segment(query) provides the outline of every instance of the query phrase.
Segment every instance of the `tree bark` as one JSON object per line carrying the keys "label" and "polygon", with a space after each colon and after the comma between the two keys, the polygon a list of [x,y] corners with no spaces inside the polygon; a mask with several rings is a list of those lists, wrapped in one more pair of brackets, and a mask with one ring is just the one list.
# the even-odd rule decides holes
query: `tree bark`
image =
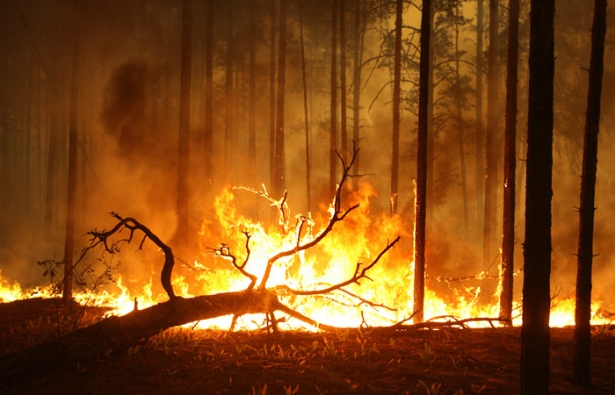
{"label": "tree bark", "polygon": [[85,328],[76,331],[57,340],[41,344],[0,358],[0,383],[7,385],[49,374],[64,368],[75,369],[95,362],[100,358],[121,353],[165,329],[195,321],[208,319],[230,314],[239,315],[257,313],[270,313],[277,309],[286,309],[277,299],[275,292],[268,290],[249,290],[251,291],[232,292],[188,298],[173,298],[166,302],[158,304],[143,310],[138,310],[121,317],[111,317]]}
{"label": "tree bark", "polygon": [[591,387],[591,302],[593,247],[595,186],[596,182],[597,161],[602,85],[604,53],[606,29],[606,18],[607,0],[595,0],[589,75],[582,171],[579,215],[580,219],[576,289],[575,332],[575,343],[573,363],[573,376],[576,384],[587,388]]}
{"label": "tree bark", "polygon": [[337,4],[338,0],[332,0],[332,18],[331,29],[332,33],[331,40],[331,67],[330,108],[330,163],[329,186],[330,194],[333,194],[336,189],[336,171],[337,159],[336,155],[337,147],[337,23],[338,15]]}
{"label": "tree bark", "polygon": [[78,118],[79,84],[78,78],[79,72],[79,21],[78,2],[74,1],[75,13],[72,61],[71,86],[70,113],[69,134],[68,169],[68,176],[66,214],[66,224],[64,254],[64,263],[65,265],[63,287],[63,299],[64,303],[69,303],[72,299],[73,271],[74,237],[76,202],[77,174],[77,146],[79,137],[77,127]]}
{"label": "tree bark", "polygon": [[423,4],[421,20],[420,55],[419,105],[418,128],[417,165],[415,218],[414,253],[414,299],[413,310],[415,323],[424,321],[425,266],[425,248],[426,206],[427,162],[427,156],[428,106],[429,72],[430,58],[429,53],[431,30],[430,25],[431,13],[431,0],[423,0]]}
{"label": "tree bark", "polygon": [[303,20],[302,2],[299,2],[299,9],[300,46],[301,56],[302,78],[303,97],[304,117],[305,143],[306,176],[306,198],[307,212],[311,212],[311,175],[310,142],[310,132],[308,112],[308,97],[307,78],[304,39]]}
{"label": "tree bark", "polygon": [[214,0],[207,0],[206,4],[205,39],[205,122],[204,139],[205,181],[210,187],[214,173],[212,156],[214,152],[213,145],[213,54],[213,26]]}
{"label": "tree bark", "polygon": [[340,0],[339,20],[340,40],[340,119],[340,137],[341,147],[340,152],[344,160],[346,160],[348,149],[347,122],[347,101],[346,66],[346,12],[345,14],[346,6],[346,0]]}
{"label": "tree bark", "polygon": [[476,223],[480,228],[484,215],[484,141],[483,118],[483,30],[483,19],[484,15],[483,6],[483,0],[477,0],[476,45],[476,92],[475,117],[476,121],[475,130],[475,137],[476,153],[475,160],[476,176],[475,180],[476,186]]}
{"label": "tree bark", "polygon": [[515,227],[516,166],[516,136],[517,118],[518,42],[519,14],[519,0],[509,0],[508,37],[507,60],[506,105],[504,176],[503,221],[502,252],[500,310],[499,317],[509,322],[512,318],[513,286]]}
{"label": "tree bark", "polygon": [[553,146],[553,92],[554,70],[554,24],[555,0],[532,0],[530,15],[529,94],[528,114],[526,207],[525,222],[523,305],[522,341],[521,362],[521,394],[549,394],[550,354],[550,329],[549,325],[550,305],[551,235],[551,217]]}
{"label": "tree bark", "polygon": [[403,1],[401,0],[396,0],[395,38],[394,47],[393,99],[392,151],[391,164],[390,214],[393,215],[397,213],[397,205],[399,177],[399,151],[400,129],[401,85],[401,58]]}
{"label": "tree bark", "polygon": [[186,248],[189,244],[189,238],[191,233],[189,230],[189,204],[190,198],[189,175],[190,133],[191,84],[192,64],[192,0],[183,0],[181,48],[180,98],[178,152],[176,212],[177,214],[177,225],[176,238],[180,251]]}
{"label": "tree bark", "polygon": [[278,62],[277,89],[276,126],[274,147],[275,145],[275,182],[273,186],[273,190],[274,196],[279,197],[284,193],[285,185],[285,100],[286,62],[287,30],[286,26],[287,12],[287,0],[280,0],[279,33]]}
{"label": "tree bark", "polygon": [[489,267],[494,257],[492,253],[493,249],[494,229],[497,222],[496,214],[497,208],[497,198],[496,194],[497,186],[497,169],[498,165],[497,161],[498,119],[498,86],[499,82],[498,45],[498,25],[499,19],[498,14],[499,4],[499,0],[489,0],[489,8],[490,12],[489,23],[489,45],[488,68],[488,101],[487,128],[485,150],[486,161],[484,183],[485,186],[483,234],[483,266],[485,270]]}

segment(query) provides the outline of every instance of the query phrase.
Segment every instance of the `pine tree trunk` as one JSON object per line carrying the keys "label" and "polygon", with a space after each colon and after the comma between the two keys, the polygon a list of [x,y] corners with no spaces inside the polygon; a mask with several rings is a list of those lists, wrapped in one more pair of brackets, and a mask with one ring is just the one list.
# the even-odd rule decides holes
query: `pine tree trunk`
{"label": "pine tree trunk", "polygon": [[428,112],[429,66],[430,42],[431,30],[430,26],[431,12],[431,0],[424,0],[421,19],[420,56],[419,106],[418,129],[417,160],[416,201],[415,211],[414,290],[414,302],[413,309],[415,323],[424,321],[425,266],[425,255],[426,201],[427,165],[427,152]]}
{"label": "pine tree trunk", "polygon": [[521,394],[549,394],[550,354],[550,329],[549,325],[550,305],[551,235],[551,217],[553,146],[553,91],[554,69],[554,20],[555,0],[532,0],[530,16],[529,90],[527,172],[525,227],[523,307],[521,371]]}
{"label": "pine tree trunk", "polygon": [[[357,147],[360,147],[360,110],[361,102],[360,100],[361,92],[362,66],[361,68],[364,32],[363,25],[363,9],[361,1],[356,1],[355,6],[353,56],[354,77],[353,94],[353,140]],[[353,175],[357,176],[360,171],[360,155],[356,159],[353,169]],[[353,186],[356,190],[358,186],[358,177],[353,177]]]}
{"label": "pine tree trunk", "polygon": [[276,182],[275,165],[275,148],[276,126],[276,62],[276,35],[277,23],[276,0],[271,0],[270,5],[271,18],[270,47],[270,70],[269,81],[270,85],[269,100],[269,128],[270,168],[269,181],[272,189]]}
{"label": "pine tree trunk", "polygon": [[475,180],[476,196],[476,223],[479,227],[483,224],[484,210],[484,139],[485,139],[483,127],[483,36],[484,32],[483,23],[484,14],[483,7],[483,0],[477,0],[476,45],[476,93],[475,116],[476,122],[475,137],[476,153],[475,162],[476,176]]}
{"label": "pine tree trunk", "polygon": [[486,270],[491,264],[494,257],[493,250],[493,243],[497,221],[496,215],[497,209],[497,200],[496,196],[497,186],[497,162],[498,118],[498,86],[499,82],[498,45],[498,26],[499,18],[498,14],[499,0],[489,0],[490,17],[489,18],[489,45],[488,68],[488,105],[486,143],[485,148],[486,158],[485,179],[484,177],[485,189],[483,235],[483,268]]}
{"label": "pine tree trunk", "polygon": [[189,185],[189,152],[190,130],[191,87],[192,39],[192,0],[183,0],[182,23],[181,67],[180,82],[179,136],[178,141],[177,195],[177,225],[176,240],[180,251],[189,244],[189,201],[190,190]]}
{"label": "pine tree trunk", "polygon": [[395,40],[394,49],[394,62],[393,85],[393,112],[392,145],[391,172],[390,213],[392,215],[396,214],[397,210],[398,187],[399,181],[399,154],[400,126],[401,78],[401,54],[402,28],[403,0],[396,0]]}
{"label": "pine tree trunk", "polygon": [[206,6],[205,29],[205,114],[204,141],[205,181],[209,187],[211,186],[214,173],[213,162],[213,155],[214,151],[213,146],[213,22],[214,4],[215,0],[207,0]]}
{"label": "pine tree trunk", "polygon": [[342,158],[346,159],[348,148],[347,123],[347,94],[346,87],[347,89],[346,80],[346,29],[345,16],[346,0],[340,0],[340,11],[339,15],[340,31],[340,118],[341,116],[340,125],[341,152]]}
{"label": "pine tree trunk", "polygon": [[278,62],[277,90],[276,126],[275,141],[275,183],[273,186],[274,197],[279,198],[284,193],[285,185],[285,119],[284,115],[285,107],[285,85],[287,33],[286,21],[287,17],[287,0],[280,0],[279,33]]}
{"label": "pine tree trunk", "polygon": [[337,159],[336,152],[338,150],[337,143],[337,40],[338,0],[332,0],[332,18],[331,29],[332,33],[331,40],[331,82],[330,93],[331,97],[330,104],[330,153],[329,160],[330,164],[329,185],[329,194],[334,195],[336,188],[337,179],[336,174]]}
{"label": "pine tree trunk", "polygon": [[575,344],[573,364],[573,375],[575,383],[586,388],[591,388],[591,360],[590,356],[591,346],[591,302],[593,247],[595,186],[596,182],[598,142],[601,102],[603,68],[606,27],[606,18],[607,0],[594,0],[594,17],[592,29],[592,38],[586,116],[579,215],[580,219],[577,272],[576,291],[575,332]]}
{"label": "pine tree trunk", "polygon": [[504,176],[503,221],[502,256],[500,308],[499,317],[504,320],[511,320],[512,316],[514,260],[515,229],[516,163],[517,92],[517,80],[519,9],[519,0],[509,0],[508,35],[507,62],[506,101]]}
{"label": "pine tree trunk", "polygon": [[78,76],[79,66],[79,12],[77,12],[78,5],[76,0],[75,1],[75,24],[74,28],[71,79],[70,118],[69,129],[68,175],[68,182],[66,212],[66,224],[64,254],[64,263],[65,265],[63,287],[63,299],[64,303],[69,303],[72,299],[73,274],[72,272],[73,264],[76,199],[77,173],[77,146],[79,137],[77,127],[78,118],[79,86]]}
{"label": "pine tree trunk", "polygon": [[225,127],[224,150],[224,156],[225,182],[229,182],[235,176],[234,140],[235,94],[233,81],[235,56],[234,49],[235,45],[234,24],[234,6],[235,2],[231,0],[226,1],[226,47],[225,82]]}
{"label": "pine tree trunk", "polygon": [[307,212],[311,212],[312,203],[311,202],[311,175],[310,142],[310,132],[308,112],[308,102],[307,79],[306,65],[304,40],[302,1],[299,4],[299,17],[300,39],[301,60],[302,74],[302,81],[304,108],[305,151],[306,167],[306,191],[307,195],[306,198]]}

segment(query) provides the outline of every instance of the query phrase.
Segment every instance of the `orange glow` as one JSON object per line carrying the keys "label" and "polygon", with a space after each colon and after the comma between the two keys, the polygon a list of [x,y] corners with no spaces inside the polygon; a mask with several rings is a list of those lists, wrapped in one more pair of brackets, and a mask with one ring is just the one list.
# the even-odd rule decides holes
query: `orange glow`
{"label": "orange glow", "polygon": [[[409,318],[412,314],[412,236],[403,230],[411,227],[399,216],[371,215],[369,199],[376,194],[371,185],[364,182],[359,191],[349,192],[341,209],[360,203],[359,207],[343,220],[335,224],[334,230],[316,246],[274,263],[267,286],[271,288],[284,285],[296,290],[322,289],[349,279],[354,274],[359,262],[365,267],[370,264],[389,242],[399,235],[402,241],[383,256],[360,283],[344,287],[349,293],[335,292],[326,295],[298,296],[280,291],[280,301],[295,310],[321,323],[337,327],[388,326]],[[317,237],[327,223],[333,211],[332,207],[321,207],[322,215],[307,218],[303,227],[297,226],[296,218],[287,210],[289,220],[279,225],[268,227],[253,221],[240,213],[235,200],[247,191],[223,190],[215,200],[215,218],[204,221],[199,234],[202,239],[204,253],[213,253],[215,265],[207,268],[200,262],[193,262],[194,271],[188,276],[174,274],[172,281],[176,294],[183,297],[188,297],[247,289],[250,280],[233,267],[228,258],[232,255],[239,264],[248,259],[245,270],[258,278],[258,286],[270,258],[281,251],[292,250],[298,243],[303,244]],[[479,305],[480,286],[460,293],[451,288],[448,295],[440,295],[430,288],[425,291],[425,319],[464,319],[478,317],[497,318],[499,305]],[[155,273],[146,285],[132,290],[120,275],[116,282],[93,294],[75,293],[77,302],[109,306],[113,308],[111,315],[123,315],[136,308],[143,309],[167,299],[165,294],[154,294],[152,285],[160,279]],[[574,325],[574,296],[554,301],[550,321],[553,327]],[[0,303],[31,297],[32,291],[23,291],[19,284],[10,282],[0,274]],[[250,315],[239,318],[236,329],[255,329],[264,322],[264,315]],[[198,323],[201,328],[229,328],[232,317],[226,316]],[[592,305],[593,325],[606,324],[611,320],[598,314],[602,305],[597,301]],[[293,318],[280,324],[282,329],[315,329]],[[513,325],[521,325],[521,309],[516,302]],[[37,295],[51,297],[51,290],[36,289]],[[208,240],[220,240],[225,246],[207,246]],[[475,322],[468,326],[487,326],[489,322]],[[249,235],[249,260],[246,248],[246,235]],[[212,223],[223,233],[214,235]]]}

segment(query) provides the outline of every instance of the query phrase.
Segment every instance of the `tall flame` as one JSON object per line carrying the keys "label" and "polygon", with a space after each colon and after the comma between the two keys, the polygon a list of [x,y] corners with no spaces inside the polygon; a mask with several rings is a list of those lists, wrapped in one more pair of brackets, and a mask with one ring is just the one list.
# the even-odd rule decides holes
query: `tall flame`
{"label": "tall flame", "polygon": [[[359,203],[359,207],[335,226],[332,232],[314,247],[275,262],[267,286],[285,285],[294,289],[322,289],[351,278],[360,264],[369,264],[393,238],[400,235],[403,241],[387,252],[360,283],[345,287],[346,291],[323,295],[299,296],[281,292],[280,297],[282,303],[323,324],[342,327],[371,326],[386,326],[408,319],[412,314],[412,237],[403,230],[410,228],[401,216],[375,215],[370,213],[370,198],[377,194],[369,183],[363,183],[358,190],[346,194],[345,199],[349,206]],[[209,262],[194,262],[188,274],[175,274],[172,281],[177,295],[187,297],[246,289],[251,280],[240,274],[219,252],[222,247],[240,262],[246,261],[245,270],[260,279],[265,271],[268,260],[278,252],[293,249],[299,240],[305,242],[317,236],[332,214],[333,207],[321,207],[322,214],[315,217],[306,216],[307,226],[299,227],[288,221],[289,226],[272,225],[268,227],[241,214],[235,199],[239,192],[228,189],[221,192],[214,201],[214,217],[204,220],[199,233],[203,249],[200,256],[209,256]],[[447,295],[430,286],[427,280],[424,311],[425,319],[445,317],[442,319],[482,317],[498,318],[497,303],[482,305],[479,301],[481,286],[460,290],[449,287]],[[74,293],[78,302],[112,306],[114,315],[123,315],[137,308],[141,309],[166,300],[165,294],[154,294],[153,285],[156,280],[154,275],[144,286],[132,287],[119,276],[114,284],[94,293]],[[574,325],[574,297],[568,297],[554,301],[551,313],[551,326]],[[0,303],[31,297],[32,291],[23,291],[19,284],[10,282],[0,274]],[[238,321],[239,328],[253,328],[263,322],[263,316],[245,316]],[[610,323],[609,315],[600,315],[601,303],[597,301],[592,304],[593,324]],[[222,317],[198,324],[201,327],[229,327],[232,317]],[[513,325],[521,325],[521,304],[515,303]],[[305,324],[292,319],[284,324],[289,328],[306,328]],[[50,296],[50,290],[37,289],[37,295]],[[206,245],[214,239],[224,244],[214,246]],[[487,325],[484,321],[473,325]]]}

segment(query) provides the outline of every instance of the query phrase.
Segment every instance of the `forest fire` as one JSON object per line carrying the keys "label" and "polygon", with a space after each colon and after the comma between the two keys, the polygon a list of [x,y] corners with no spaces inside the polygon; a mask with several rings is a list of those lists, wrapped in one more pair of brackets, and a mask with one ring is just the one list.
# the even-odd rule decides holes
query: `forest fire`
{"label": "forest fire", "polygon": [[[346,198],[353,212],[338,222],[334,229],[313,246],[288,255],[274,262],[268,275],[267,288],[276,290],[281,303],[321,324],[333,327],[387,327],[412,321],[412,278],[411,243],[403,242],[390,249],[392,239],[397,235],[410,240],[400,216],[370,215],[369,199],[376,193],[369,183],[364,183],[358,191],[348,191]],[[217,293],[242,291],[250,286],[250,278],[238,270],[238,261],[244,262],[241,268],[256,277],[255,282],[261,282],[271,257],[280,251],[291,251],[300,245],[310,244],[322,233],[331,218],[296,215],[293,219],[287,202],[272,200],[266,192],[237,188],[222,191],[215,200],[215,220],[204,221],[200,234],[205,255],[213,257],[214,265],[205,265],[197,261],[187,266],[188,270],[172,278],[172,286],[180,297],[186,298]],[[427,287],[424,310],[426,321],[463,322],[464,327],[503,326],[498,320],[497,291],[490,305],[478,302],[481,287],[455,287],[449,284],[447,294]],[[113,282],[89,291],[73,293],[75,300],[83,305],[105,306],[110,309],[106,316],[121,316],[137,309],[144,309],[167,300],[169,296],[153,290],[158,277],[154,273],[145,284],[138,287],[130,286],[131,280],[118,274]],[[255,192],[278,208],[280,223],[268,228],[240,213],[236,198]],[[247,314],[239,317],[228,315],[184,325],[194,328],[210,328],[251,330],[262,328],[266,323],[264,314]],[[56,296],[51,286],[22,291],[20,285],[2,277],[0,272],[0,302],[7,302],[34,297],[50,298]],[[552,301],[550,324],[554,327],[574,326],[575,297],[556,297]],[[602,313],[600,300],[592,303],[592,325],[610,324],[613,318],[607,313]],[[278,320],[279,329],[297,329],[313,331],[315,326],[292,318]],[[359,267],[365,267],[369,261],[373,261],[368,276],[338,288],[334,286],[356,277]],[[211,240],[212,223],[217,223],[222,233],[215,237],[226,242],[215,248],[204,245]],[[521,326],[521,305],[515,301],[513,326]],[[325,212],[330,216],[338,215],[340,210],[331,205]],[[332,292],[316,292],[333,287]],[[386,246],[383,252],[377,249]]]}

